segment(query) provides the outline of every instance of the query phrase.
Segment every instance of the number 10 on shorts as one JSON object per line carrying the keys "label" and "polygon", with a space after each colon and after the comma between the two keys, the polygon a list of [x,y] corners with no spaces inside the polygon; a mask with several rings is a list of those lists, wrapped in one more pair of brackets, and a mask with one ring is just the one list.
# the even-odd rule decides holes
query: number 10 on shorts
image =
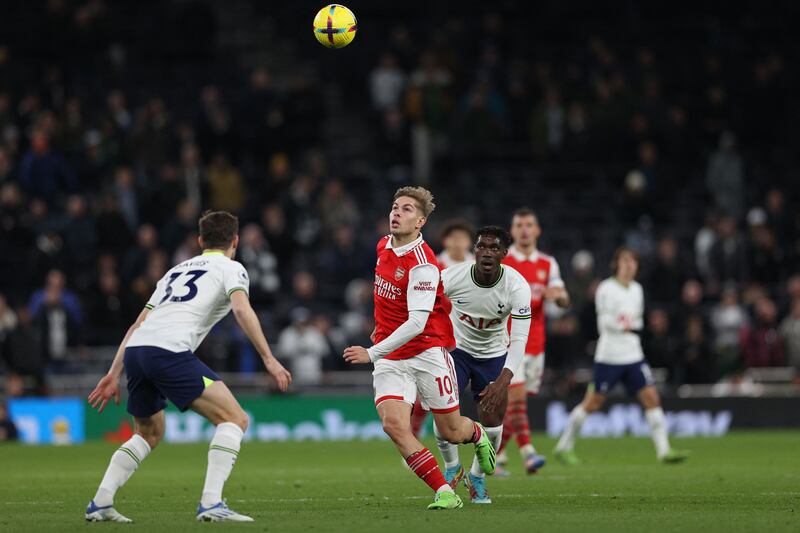
{"label": "number 10 on shorts", "polygon": [[435,380],[438,386],[440,396],[449,395],[453,393],[453,384],[450,376],[444,376],[444,378],[436,377]]}

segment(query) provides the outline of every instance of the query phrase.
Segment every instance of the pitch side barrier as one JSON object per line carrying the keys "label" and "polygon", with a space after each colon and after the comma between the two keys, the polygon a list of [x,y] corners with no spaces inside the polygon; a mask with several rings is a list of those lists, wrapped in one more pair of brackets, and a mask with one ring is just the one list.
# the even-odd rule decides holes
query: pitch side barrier
{"label": "pitch side barrier", "polygon": [[[264,397],[240,396],[241,404],[250,416],[251,424],[245,439],[254,441],[351,440],[386,439],[374,409],[372,395],[295,395]],[[69,445],[89,440],[126,441],[132,434],[131,420],[124,409],[124,400],[121,406],[109,405],[102,415],[90,408],[81,397],[9,399],[8,404],[11,417],[18,426],[22,441],[31,444]],[[677,436],[721,436],[732,430],[768,428],[800,429],[800,396],[780,397],[726,397],[663,398],[663,404],[670,434]],[[649,429],[640,406],[623,398],[611,398],[602,412],[592,414],[583,426],[582,433],[585,437],[647,436]],[[529,399],[529,411],[533,430],[558,435],[566,423],[570,410],[581,398],[564,401],[538,397]],[[182,413],[171,407],[166,412],[166,441],[171,442],[202,442],[211,439],[214,428],[200,416],[191,412]],[[475,407],[469,394],[462,397],[462,411],[468,415],[475,415]]]}

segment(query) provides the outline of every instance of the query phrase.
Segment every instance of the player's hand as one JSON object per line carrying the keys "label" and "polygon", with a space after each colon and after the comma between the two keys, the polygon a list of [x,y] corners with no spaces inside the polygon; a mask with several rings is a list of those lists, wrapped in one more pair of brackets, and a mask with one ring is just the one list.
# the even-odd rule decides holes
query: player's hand
{"label": "player's hand", "polygon": [[565,287],[549,287],[544,290],[544,299],[554,301],[566,298],[567,294]]}
{"label": "player's hand", "polygon": [[99,413],[102,413],[109,400],[113,398],[116,405],[120,404],[119,378],[110,374],[106,374],[99,382],[92,392],[88,396],[88,401],[93,408],[97,408]]}
{"label": "player's hand", "polygon": [[273,357],[272,359],[268,361],[265,365],[268,372],[276,381],[280,391],[285,392],[292,381],[292,378],[290,373],[278,360]]}
{"label": "player's hand", "polygon": [[508,388],[512,375],[510,371],[504,369],[498,379],[489,383],[479,394],[479,404],[482,409],[487,412],[495,412],[507,401],[508,393]]}
{"label": "player's hand", "polygon": [[349,363],[354,364],[363,364],[371,362],[369,355],[366,349],[360,346],[352,346],[345,349],[343,356],[345,360]]}

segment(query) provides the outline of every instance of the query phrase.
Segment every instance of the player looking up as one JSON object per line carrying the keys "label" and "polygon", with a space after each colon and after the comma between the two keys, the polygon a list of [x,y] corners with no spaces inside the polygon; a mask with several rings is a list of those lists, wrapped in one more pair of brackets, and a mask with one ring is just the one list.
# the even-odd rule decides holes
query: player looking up
{"label": "player looking up", "polygon": [[643,327],[644,300],[642,287],[635,279],[640,261],[634,251],[626,247],[619,247],[614,255],[612,262],[612,276],[599,284],[595,298],[598,330],[600,334],[595,353],[593,379],[582,402],[572,410],[567,424],[556,446],[556,457],[565,464],[574,465],[580,462],[573,452],[574,442],[586,417],[601,408],[608,394],[621,381],[630,396],[636,396],[645,410],[645,415],[650,428],[658,460],[667,463],[676,463],[684,461],[688,453],[672,449],[669,444],[665,417],[660,404],[660,399],[653,382],[649,366],[645,360],[639,335]]}
{"label": "player looking up", "polygon": [[515,372],[509,388],[509,400],[504,422],[504,432],[498,459],[503,465],[505,456],[503,450],[511,436],[515,436],[523,462],[528,473],[534,473],[545,464],[545,457],[537,454],[530,437],[526,394],[538,395],[544,370],[545,326],[544,303],[547,299],[553,301],[561,308],[569,307],[570,299],[560,275],[559,267],[555,259],[539,251],[537,245],[541,230],[535,213],[529,207],[516,210],[512,218],[511,233],[514,243],[502,263],[515,269],[528,281],[531,291],[531,327],[521,368]]}
{"label": "player looking up", "polygon": [[444,307],[439,268],[433,252],[423,239],[421,230],[435,206],[431,193],[422,187],[403,187],[396,192],[390,213],[390,234],[378,241],[374,288],[375,318],[374,345],[368,349],[358,346],[347,347],[343,355],[349,363],[374,363],[373,379],[375,392],[375,404],[385,431],[392,440],[412,471],[436,492],[435,500],[427,509],[454,509],[464,505],[444,478],[435,458],[411,431],[410,418],[411,410],[418,392],[424,406],[430,410],[443,438],[454,443],[474,443],[479,464],[484,472],[491,474],[495,467],[495,451],[482,426],[459,414],[459,398],[453,361],[446,349],[452,342],[452,327]]}
{"label": "player looking up", "polygon": [[[444,270],[442,274],[444,293],[452,302],[451,319],[455,334],[456,348],[451,354],[454,361],[460,394],[469,385],[477,405],[479,418],[494,446],[499,447],[503,429],[502,425],[508,398],[507,390],[516,369],[521,366],[530,328],[531,291],[528,283],[518,272],[501,264],[511,243],[511,237],[505,229],[495,226],[487,226],[478,231],[474,244],[475,260],[459,264]],[[456,446],[441,438],[437,432],[437,443],[445,462],[445,478],[454,488],[464,476]],[[491,503],[485,484],[485,476],[475,459],[465,479],[473,503]],[[509,342],[508,324],[510,316],[511,321]]]}
{"label": "player looking up", "polygon": [[85,511],[86,521],[132,522],[115,510],[113,503],[115,494],[162,439],[165,427],[164,410],[167,398],[182,411],[191,409],[206,418],[217,427],[208,451],[208,468],[196,519],[202,521],[253,521],[248,517],[229,509],[222,497],[223,486],[234,466],[249,418],[227,387],[213,371],[196,357],[194,352],[214,325],[232,309],[237,322],[261,356],[267,370],[276,380],[280,390],[286,390],[291,381],[291,375],[273,356],[248,298],[249,280],[244,266],[233,260],[238,244],[238,219],[228,212],[206,212],[199,222],[199,244],[204,253],[174,266],[159,282],[151,298],[123,339],[108,373],[88,396],[89,403],[101,412],[112,397],[118,405],[120,400],[119,381],[124,367],[128,380],[128,412],[134,417],[134,435],[114,453],[96,494]]}

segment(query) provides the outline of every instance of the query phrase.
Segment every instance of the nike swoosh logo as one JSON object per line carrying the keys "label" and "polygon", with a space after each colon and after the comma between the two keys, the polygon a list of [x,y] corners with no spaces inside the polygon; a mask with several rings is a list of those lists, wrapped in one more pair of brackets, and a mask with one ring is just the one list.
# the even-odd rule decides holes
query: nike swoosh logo
{"label": "nike swoosh logo", "polygon": [[456,301],[457,304],[467,304],[470,302],[458,299]]}

